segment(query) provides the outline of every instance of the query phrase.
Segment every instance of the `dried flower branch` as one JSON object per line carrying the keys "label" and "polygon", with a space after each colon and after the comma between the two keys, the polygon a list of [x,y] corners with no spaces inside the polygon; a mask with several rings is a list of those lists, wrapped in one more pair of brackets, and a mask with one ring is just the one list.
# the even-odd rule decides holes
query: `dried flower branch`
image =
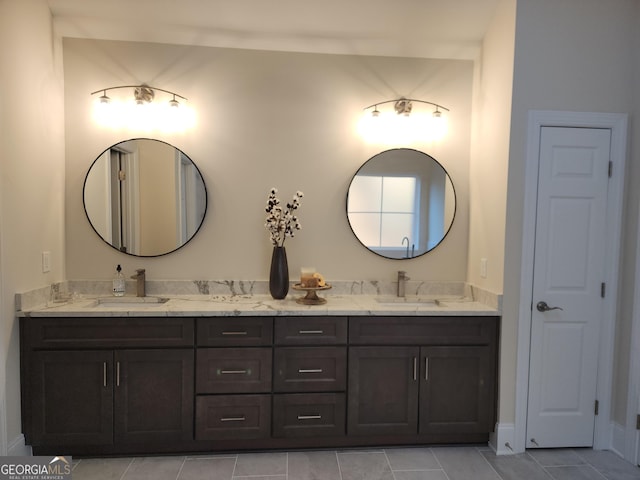
{"label": "dried flower branch", "polygon": [[274,246],[283,246],[286,238],[295,236],[295,231],[301,229],[301,225],[294,213],[300,206],[300,200],[304,195],[302,191],[297,191],[293,197],[292,201],[283,209],[280,201],[276,195],[278,191],[276,188],[272,188],[269,194],[266,209],[267,216],[265,226],[270,233],[271,241]]}

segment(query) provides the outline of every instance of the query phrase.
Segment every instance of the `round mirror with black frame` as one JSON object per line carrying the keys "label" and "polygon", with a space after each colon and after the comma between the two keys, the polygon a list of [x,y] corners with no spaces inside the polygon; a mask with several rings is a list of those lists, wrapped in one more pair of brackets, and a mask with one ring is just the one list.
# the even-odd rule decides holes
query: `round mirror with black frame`
{"label": "round mirror with black frame", "polygon": [[357,239],[369,250],[383,257],[393,259],[406,259],[418,257],[432,250],[441,243],[451,228],[456,210],[456,196],[452,180],[441,164],[428,154],[413,149],[400,148],[384,151],[372,157],[360,167],[351,181],[347,195],[347,215],[350,226]]}
{"label": "round mirror with black frame", "polygon": [[201,227],[207,210],[207,190],[201,174],[193,161],[181,150],[163,141],[145,138],[135,138],[112,145],[101,153],[91,165],[84,181],[83,200],[86,215],[92,227],[102,240],[119,251],[133,256],[152,257],[168,254],[182,247],[192,239]]}

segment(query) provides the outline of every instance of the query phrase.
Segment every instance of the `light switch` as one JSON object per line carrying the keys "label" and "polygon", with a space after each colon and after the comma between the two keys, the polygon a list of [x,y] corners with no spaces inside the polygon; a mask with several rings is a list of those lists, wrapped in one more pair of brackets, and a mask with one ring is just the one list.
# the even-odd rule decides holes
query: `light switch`
{"label": "light switch", "polygon": [[42,254],[42,272],[45,273],[50,272],[51,266],[50,267],[51,259],[51,252],[49,251],[43,251]]}

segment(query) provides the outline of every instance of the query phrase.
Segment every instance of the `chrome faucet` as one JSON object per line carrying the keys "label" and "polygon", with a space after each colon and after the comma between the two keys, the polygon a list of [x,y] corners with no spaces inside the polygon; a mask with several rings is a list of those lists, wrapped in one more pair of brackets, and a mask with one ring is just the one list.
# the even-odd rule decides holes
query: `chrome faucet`
{"label": "chrome faucet", "polygon": [[405,258],[409,258],[409,252],[410,242],[408,237],[406,235],[402,240],[402,245],[404,245],[406,239],[407,244],[406,249],[406,254]]}
{"label": "chrome faucet", "polygon": [[406,281],[410,279],[411,278],[406,275],[406,271],[398,271],[398,283],[397,296],[400,297],[405,298]]}
{"label": "chrome faucet", "polygon": [[146,278],[145,269],[137,269],[136,274],[131,276],[131,278],[136,280],[136,293],[137,297],[146,297],[145,283],[146,285]]}

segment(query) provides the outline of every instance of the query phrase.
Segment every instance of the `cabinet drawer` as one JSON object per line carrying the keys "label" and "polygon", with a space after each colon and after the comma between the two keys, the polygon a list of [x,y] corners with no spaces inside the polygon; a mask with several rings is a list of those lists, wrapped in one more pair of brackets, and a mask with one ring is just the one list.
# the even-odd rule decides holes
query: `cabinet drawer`
{"label": "cabinet drawer", "polygon": [[197,393],[258,393],[271,391],[272,348],[212,348],[212,349],[197,349],[196,386]]}
{"label": "cabinet drawer", "polygon": [[497,317],[382,317],[351,317],[349,321],[349,343],[355,345],[485,345],[495,341],[497,322]]}
{"label": "cabinet drawer", "polygon": [[345,344],[347,340],[347,326],[348,322],[347,317],[279,317],[275,319],[275,343],[279,345],[314,345]]}
{"label": "cabinet drawer", "polygon": [[110,348],[127,347],[173,347],[194,346],[194,319],[164,317],[154,318],[111,318],[32,318],[25,321],[25,338],[29,339],[31,348],[40,349],[58,349],[104,347]]}
{"label": "cabinet drawer", "polygon": [[275,349],[274,360],[275,364],[274,373],[274,392],[321,392],[346,390],[346,347],[282,347]]}
{"label": "cabinet drawer", "polygon": [[265,438],[270,436],[271,414],[271,400],[270,395],[226,395],[222,396],[196,396],[196,440],[243,439]]}
{"label": "cabinet drawer", "polygon": [[273,330],[273,319],[270,317],[227,317],[223,318],[203,318],[197,320],[197,346],[264,346],[272,344]]}
{"label": "cabinet drawer", "polygon": [[345,395],[341,393],[324,393],[322,394],[297,394],[275,395],[273,399],[273,437],[280,438],[322,436],[337,436],[345,434]]}

